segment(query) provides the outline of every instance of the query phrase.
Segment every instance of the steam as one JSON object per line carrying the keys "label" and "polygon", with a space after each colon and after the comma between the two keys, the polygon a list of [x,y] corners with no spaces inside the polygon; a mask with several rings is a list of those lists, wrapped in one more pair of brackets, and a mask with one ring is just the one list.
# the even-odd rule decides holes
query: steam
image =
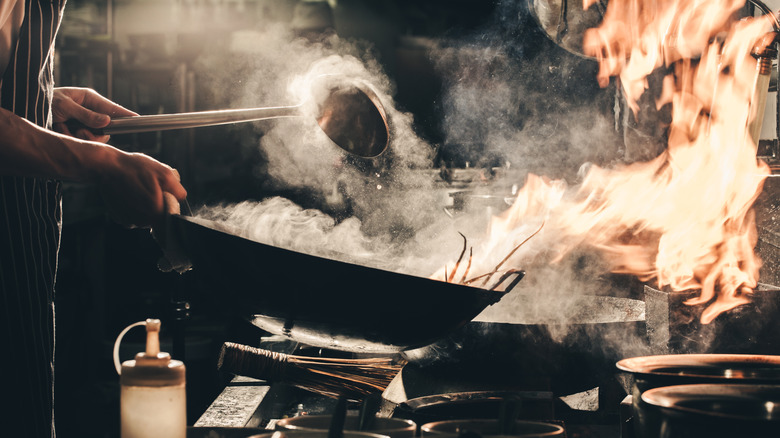
{"label": "steam", "polygon": [[380,254],[383,250],[378,243],[367,238],[360,232],[360,222],[352,217],[338,223],[331,217],[317,210],[311,209],[305,210],[288,199],[275,197],[259,202],[244,202],[219,208],[206,208],[198,212],[198,216],[221,223],[224,230],[234,231],[246,238],[258,242],[283,248],[294,248],[299,251],[320,256],[340,255],[344,259],[352,257],[356,260],[360,260],[360,255],[365,253]]}
{"label": "steam", "polygon": [[[366,44],[325,34],[315,41],[297,37],[288,25],[276,23],[236,37],[232,44],[235,53],[201,57],[201,71],[210,76],[213,92],[237,107],[292,105],[306,101],[306,82],[319,75],[335,74],[369,83],[386,108],[392,136],[389,150],[381,158],[366,160],[347,156],[318,129],[314,121],[295,118],[255,123],[259,147],[267,161],[258,173],[264,189],[305,193],[302,198],[285,201],[249,201],[236,205],[206,206],[199,214],[211,218],[222,218],[244,230],[249,238],[275,244],[287,243],[302,251],[353,254],[373,255],[391,270],[427,277],[453,260],[461,248],[460,232],[467,236],[469,245],[479,251],[489,216],[484,210],[464,212],[451,219],[441,210],[450,200],[439,184],[433,161],[435,148],[415,133],[412,115],[395,108],[393,85]],[[515,4],[508,2],[499,7],[498,25],[477,34],[445,42],[430,54],[445,82],[443,93],[443,130],[447,144],[482,145],[481,154],[499,153],[506,158],[506,180],[521,184],[529,171],[577,181],[580,164],[591,161],[607,164],[621,158],[615,116],[605,114],[617,104],[614,90],[601,90],[595,80],[596,66],[559,49],[540,35],[506,38],[517,23],[505,19],[519,13]],[[588,281],[567,267],[549,268],[535,263],[544,276],[553,276],[559,281],[530,283],[549,302],[558,290],[589,291]],[[528,266],[541,246],[530,245],[519,265]],[[524,47],[543,43],[550,50],[537,53],[519,53]],[[292,224],[288,230],[279,225],[286,222]],[[496,252],[491,261],[506,255]]]}
{"label": "steam", "polygon": [[236,204],[208,205],[199,210],[198,215],[229,224],[247,238],[312,253],[354,261],[354,256],[373,266],[426,277],[460,250],[459,231],[477,231],[464,223],[465,218],[452,219],[441,209],[449,200],[446,193],[436,188],[437,171],[433,170],[434,148],[415,133],[412,115],[397,109],[392,97],[394,92],[391,82],[363,43],[344,40],[335,35],[323,35],[321,40],[313,41],[297,37],[287,25],[275,24],[238,38],[233,44],[236,54],[211,54],[200,59],[199,66],[217,99],[230,101],[232,107],[278,106],[306,103],[307,82],[320,75],[338,75],[368,84],[381,100],[387,113],[392,140],[387,152],[377,159],[365,159],[349,156],[333,144],[312,119],[294,118],[259,122],[254,125],[258,141],[254,146],[261,151],[265,161],[257,171],[263,191],[295,194],[294,199],[249,200]]}
{"label": "steam", "polygon": [[522,174],[532,172],[576,182],[578,168],[585,162],[596,162],[608,165],[623,158],[621,131],[615,118],[607,114],[622,104],[615,89],[595,90],[593,77],[580,66],[589,62],[572,55],[542,53],[529,60],[513,59],[509,48],[500,46],[480,47],[445,47],[438,55],[437,64],[442,70],[454,72],[444,96],[444,126],[447,142],[451,144],[482,145],[487,154],[496,154],[505,158],[522,181]]}
{"label": "steam", "polygon": [[[298,38],[286,24],[270,24],[235,38],[232,53],[212,53],[200,58],[198,69],[218,100],[227,100],[235,108],[292,105],[304,102],[303,85],[313,76],[336,73],[371,85],[387,110],[392,139],[387,153],[376,159],[349,158],[318,129],[314,120],[295,118],[255,123],[257,142],[248,146],[260,150],[265,160],[257,172],[262,191],[296,194],[293,200],[281,196],[200,208],[199,215],[238,229],[241,235],[256,241],[427,278],[444,266],[452,267],[462,245],[458,232],[467,236],[468,245],[483,256],[492,249],[482,245],[491,210],[464,211],[450,218],[442,209],[450,200],[434,166],[436,145],[430,145],[415,132],[413,116],[395,107],[393,84],[365,44],[325,34],[317,41]],[[594,78],[598,66],[561,50],[538,34],[518,37],[507,27],[519,26],[511,17],[521,17],[521,25],[532,26],[527,15],[518,15],[521,2],[504,2],[499,6],[496,26],[459,41],[451,39],[430,54],[445,80],[441,106],[445,144],[463,144],[463,153],[502,156],[503,180],[521,185],[530,171],[577,183],[582,163],[593,162],[606,166],[624,159],[621,98],[614,88],[600,89]],[[529,273],[517,290],[489,309],[483,318],[516,322],[550,321],[553,310],[577,305],[572,296],[602,292],[607,268],[597,257],[569,257],[552,266],[550,250],[554,235],[531,239],[514,258]],[[605,350],[635,347],[637,343],[603,337]],[[530,220],[517,234],[531,235],[540,225]],[[507,253],[496,251],[489,260],[495,265]],[[548,43],[549,51],[539,53],[530,48]],[[630,318],[642,318],[641,309],[629,309]],[[485,189],[506,190],[486,180]],[[561,330],[571,321],[558,317]],[[490,163],[471,163],[489,168]],[[563,330],[555,338],[565,338]]]}

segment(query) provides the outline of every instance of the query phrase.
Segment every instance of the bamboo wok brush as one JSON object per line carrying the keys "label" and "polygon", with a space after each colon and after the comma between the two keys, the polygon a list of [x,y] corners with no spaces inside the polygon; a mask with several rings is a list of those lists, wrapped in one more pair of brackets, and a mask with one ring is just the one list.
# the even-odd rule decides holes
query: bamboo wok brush
{"label": "bamboo wok brush", "polygon": [[391,358],[344,359],[334,358],[323,358],[292,355],[270,351],[227,341],[222,347],[218,361],[218,369],[239,375],[288,384],[313,392],[334,398],[344,397],[356,401],[362,400],[370,395],[383,392],[404,364],[398,363]]}

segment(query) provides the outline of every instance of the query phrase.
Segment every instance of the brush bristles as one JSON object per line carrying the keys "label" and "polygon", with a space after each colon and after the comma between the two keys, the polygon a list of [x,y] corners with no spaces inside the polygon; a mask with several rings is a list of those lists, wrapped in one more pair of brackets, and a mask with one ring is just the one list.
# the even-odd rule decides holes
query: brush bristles
{"label": "brush bristles", "polygon": [[249,346],[227,342],[223,345],[218,364],[219,369],[236,374],[265,380],[285,383],[333,398],[344,397],[354,400],[361,400],[369,395],[383,391],[404,365],[396,363],[390,358],[346,359],[308,357],[282,354]]}

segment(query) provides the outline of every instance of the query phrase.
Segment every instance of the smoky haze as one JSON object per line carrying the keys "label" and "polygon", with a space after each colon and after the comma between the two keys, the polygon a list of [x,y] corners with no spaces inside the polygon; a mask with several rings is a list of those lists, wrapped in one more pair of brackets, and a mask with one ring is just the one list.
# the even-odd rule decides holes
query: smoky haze
{"label": "smoky haze", "polygon": [[[318,129],[314,120],[292,118],[254,123],[256,145],[265,159],[255,172],[264,190],[296,194],[200,208],[197,215],[220,221],[251,240],[427,278],[445,266],[451,270],[464,242],[458,233],[463,233],[476,258],[485,256],[482,244],[490,214],[500,213],[500,208],[466,208],[451,215],[444,212],[454,188],[439,178],[439,166],[453,164],[456,157],[464,157],[469,166],[484,166],[487,172],[497,169],[497,176],[474,185],[510,197],[512,188],[524,185],[528,173],[542,174],[577,185],[583,164],[594,162],[605,167],[624,158],[622,126],[625,108],[615,87],[600,89],[595,81],[596,63],[560,49],[542,35],[523,2],[501,2],[490,25],[470,34],[443,38],[430,48],[429,56],[443,82],[439,103],[442,143],[434,144],[418,135],[413,115],[397,107],[395,86],[373,54],[370,44],[326,34],[315,41],[298,37],[288,25],[279,22],[234,38],[233,53],[204,55],[197,66],[214,93],[228,99],[234,108],[291,105],[303,102],[306,79],[320,74],[338,74],[370,84],[387,110],[391,141],[387,152],[374,160],[347,156]],[[554,321],[564,328],[573,312],[555,311],[580,305],[570,300],[573,295],[605,294],[606,266],[596,257],[568,257],[551,266],[549,253],[556,237],[542,234],[529,241],[513,258],[513,267],[528,271],[518,290],[490,308],[483,318],[530,323]],[[640,304],[612,317],[635,320],[644,318]],[[605,338],[604,351],[618,348],[625,339],[609,339]],[[501,260],[506,253],[491,254],[486,268]],[[524,237],[530,235],[539,223],[531,219]],[[598,316],[579,317],[579,321],[592,321]],[[483,157],[499,157],[494,163]],[[555,338],[566,338],[562,331]]]}

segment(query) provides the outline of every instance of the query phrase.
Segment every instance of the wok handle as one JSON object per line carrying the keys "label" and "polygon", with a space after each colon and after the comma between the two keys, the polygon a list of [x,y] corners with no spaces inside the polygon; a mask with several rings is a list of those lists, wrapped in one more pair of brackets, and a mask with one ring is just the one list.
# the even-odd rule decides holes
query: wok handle
{"label": "wok handle", "polygon": [[192,211],[187,199],[188,198],[184,198],[181,202],[177,200],[174,195],[168,192],[163,192],[164,209],[167,215],[179,214],[185,216],[192,216]]}
{"label": "wok handle", "polygon": [[192,268],[192,263],[180,243],[179,236],[174,225],[175,220],[175,216],[191,216],[192,212],[186,198],[180,202],[170,193],[164,191],[165,215],[165,221],[152,228],[152,235],[164,254],[158,261],[158,268],[164,272],[176,271],[182,274]]}
{"label": "wok handle", "polygon": [[192,216],[192,211],[187,199],[187,197],[180,202],[180,210],[182,215],[187,216]]}

